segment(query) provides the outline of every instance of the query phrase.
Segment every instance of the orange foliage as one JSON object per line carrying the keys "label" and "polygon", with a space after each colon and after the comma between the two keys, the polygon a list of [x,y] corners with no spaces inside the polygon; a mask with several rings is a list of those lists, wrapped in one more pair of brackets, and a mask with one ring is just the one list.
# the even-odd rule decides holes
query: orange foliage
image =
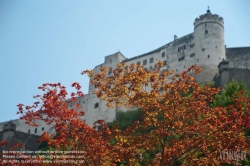
{"label": "orange foliage", "polygon": [[[92,70],[83,71],[82,74],[87,74],[91,79],[92,84],[98,86],[95,92],[96,96],[106,101],[108,107],[120,106],[122,105],[128,108],[135,107],[139,108],[142,112],[142,121],[137,121],[123,132],[117,128],[109,129],[104,121],[98,120],[92,128],[81,120],[85,112],[68,108],[68,102],[76,102],[76,97],[83,96],[83,94],[80,90],[81,86],[77,83],[73,83],[72,87],[76,87],[77,93],[71,93],[71,98],[66,100],[67,93],[65,88],[59,84],[44,84],[38,88],[45,92],[43,96],[34,96],[38,101],[31,106],[18,105],[19,109],[18,113],[22,115],[21,119],[26,120],[29,125],[36,126],[35,120],[43,120],[48,124],[52,124],[57,136],[50,135],[45,131],[39,141],[45,141],[55,150],[66,150],[83,151],[83,163],[74,163],[81,165],[115,165],[124,161],[126,165],[173,165],[178,163],[184,165],[219,165],[223,162],[230,163],[234,161],[222,161],[219,153],[223,150],[243,150],[249,152],[249,138],[245,137],[243,130],[250,128],[250,100],[243,96],[235,100],[235,104],[224,108],[218,107],[213,108],[208,105],[213,101],[213,96],[219,92],[219,88],[212,88],[208,85],[203,87],[196,83],[190,73],[198,73],[202,70],[194,65],[187,70],[168,79],[174,72],[168,71],[163,73],[159,70],[163,66],[163,62],[156,63],[156,70],[151,73],[144,70],[143,66],[132,64],[127,71],[124,64],[118,64],[117,68],[113,70],[113,76],[107,76],[108,68],[102,68],[98,74],[94,75]],[[102,126],[102,130],[97,131],[97,126]],[[154,156],[146,157],[151,151]]]}

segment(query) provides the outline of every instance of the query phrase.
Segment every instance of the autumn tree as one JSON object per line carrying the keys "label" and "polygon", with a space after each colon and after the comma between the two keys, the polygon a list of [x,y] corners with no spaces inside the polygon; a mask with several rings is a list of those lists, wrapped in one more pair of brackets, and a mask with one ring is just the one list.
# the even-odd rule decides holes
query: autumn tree
{"label": "autumn tree", "polygon": [[[137,107],[141,113],[140,120],[136,121],[124,130],[120,130],[119,126],[114,126],[111,131],[103,120],[99,120],[91,127],[81,120],[84,115],[84,110],[79,112],[80,106],[76,101],[76,97],[80,97],[84,95],[80,90],[81,86],[76,82],[71,85],[76,88],[76,92],[70,94],[70,99],[65,98],[68,94],[65,87],[60,84],[43,84],[40,88],[45,94],[34,96],[36,100],[32,106],[25,106],[22,104],[18,104],[19,109],[18,114],[21,114],[21,119],[25,120],[29,126],[38,126],[36,120],[42,120],[48,125],[52,125],[55,132],[51,134],[44,132],[39,141],[45,141],[52,150],[69,151],[81,151],[81,155],[72,154],[82,158],[83,163],[71,163],[77,165],[152,165],[156,166],[173,165],[221,165],[221,163],[233,163],[233,160],[220,160],[220,152],[223,150],[243,150],[249,152],[249,139],[241,129],[250,129],[250,100],[244,95],[244,91],[240,91],[235,94],[238,98],[233,98],[232,104],[224,107],[220,106],[211,107],[210,105],[213,101],[213,96],[219,93],[219,89],[210,87],[210,85],[200,86],[190,74],[195,73],[197,74],[202,70],[194,65],[186,71],[175,75],[173,71],[161,72],[160,70],[164,62],[158,62],[154,71],[150,73],[145,70],[143,66],[131,64],[127,71],[124,63],[118,64],[117,68],[113,70],[113,76],[108,76],[108,68],[102,67],[100,72],[94,76],[92,70],[86,70],[81,73],[86,74],[91,78],[91,83],[98,87],[94,93],[97,97],[107,102],[107,107],[122,106],[129,108]],[[76,108],[68,108],[69,101],[75,103]],[[6,142],[1,142],[0,146],[6,144]],[[98,126],[101,130],[97,130]]]}
{"label": "autumn tree", "polygon": [[[19,109],[18,114],[22,114],[21,119],[26,120],[27,125],[35,126],[39,125],[35,122],[38,120],[42,120],[48,125],[52,124],[56,134],[49,134],[45,132],[41,135],[40,140],[42,142],[46,142],[50,148],[54,150],[63,151],[77,151],[81,154],[71,153],[66,155],[71,155],[77,156],[76,159],[84,162],[74,164],[95,165],[110,165],[109,148],[109,144],[108,140],[104,138],[104,134],[108,135],[109,131],[106,123],[101,120],[96,122],[92,128],[80,119],[84,116],[84,112],[75,110],[80,108],[80,104],[76,103],[76,98],[84,95],[80,90],[81,86],[77,83],[73,83],[71,87],[75,87],[77,91],[70,94],[72,98],[68,99],[66,97],[67,95],[66,88],[59,83],[57,84],[52,84],[46,83],[38,88],[45,92],[42,96],[38,95],[33,97],[38,100],[31,106],[25,106],[22,104],[18,104]],[[74,102],[77,108],[69,108],[68,104]],[[105,131],[97,131],[97,126],[101,125]]]}
{"label": "autumn tree", "polygon": [[[128,108],[135,107],[139,108],[142,112],[143,121],[137,121],[124,132],[117,128],[112,131],[113,139],[112,152],[119,156],[119,159],[128,165],[143,164],[149,163],[152,165],[174,165],[178,164],[189,165],[219,165],[223,162],[229,163],[233,161],[222,161],[219,157],[220,151],[227,149],[235,149],[248,150],[249,144],[249,139],[245,137],[241,129],[244,127],[249,129],[249,108],[250,110],[249,100],[243,96],[234,101],[235,104],[227,107],[211,107],[207,104],[213,102],[213,96],[219,93],[219,88],[212,88],[208,85],[202,87],[197,83],[194,82],[194,78],[188,74],[193,72],[197,74],[202,70],[194,65],[180,74],[173,75],[173,71],[169,71],[162,73],[159,69],[164,63],[160,62],[156,64],[157,70],[150,73],[144,70],[143,66],[131,64],[128,70],[125,69],[125,64],[121,64],[114,70],[112,76],[107,76],[108,68],[102,67],[100,73],[92,76],[92,71],[83,71],[82,74],[88,73],[91,77],[91,83],[99,87],[95,92],[97,97],[107,101],[107,107],[119,106],[122,105]],[[157,154],[149,160],[145,156],[150,151]],[[191,95],[182,95],[190,93],[190,87],[192,91]],[[144,131],[139,134],[135,131]],[[172,79],[168,79],[171,75]]]}

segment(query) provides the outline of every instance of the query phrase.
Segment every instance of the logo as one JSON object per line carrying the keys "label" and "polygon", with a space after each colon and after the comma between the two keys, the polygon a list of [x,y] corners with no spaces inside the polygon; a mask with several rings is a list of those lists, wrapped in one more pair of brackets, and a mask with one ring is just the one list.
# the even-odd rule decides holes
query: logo
{"label": "logo", "polygon": [[220,159],[224,161],[236,161],[237,164],[239,164],[238,162],[242,160],[245,160],[246,158],[246,151],[240,151],[237,149],[236,151],[230,150],[224,150],[220,151]]}

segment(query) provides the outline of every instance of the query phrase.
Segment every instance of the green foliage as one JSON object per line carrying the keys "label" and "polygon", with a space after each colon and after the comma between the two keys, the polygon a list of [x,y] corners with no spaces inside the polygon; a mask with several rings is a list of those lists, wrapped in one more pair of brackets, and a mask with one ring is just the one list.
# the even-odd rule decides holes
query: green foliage
{"label": "green foliage", "polygon": [[224,89],[223,89],[221,94],[219,94],[215,95],[214,100],[212,106],[215,107],[221,106],[224,107],[232,104],[233,102],[233,96],[234,96],[240,91],[242,90],[246,93],[244,94],[246,97],[250,97],[250,91],[246,89],[246,86],[244,82],[238,83],[238,81],[233,79],[232,80],[229,84],[230,85],[226,85]]}
{"label": "green foliage", "polygon": [[118,112],[118,114],[117,119],[112,122],[108,123],[109,128],[111,128],[116,125],[118,125],[121,130],[125,130],[125,129],[136,121],[139,120],[141,120],[141,110],[137,110],[133,111],[123,112]]}

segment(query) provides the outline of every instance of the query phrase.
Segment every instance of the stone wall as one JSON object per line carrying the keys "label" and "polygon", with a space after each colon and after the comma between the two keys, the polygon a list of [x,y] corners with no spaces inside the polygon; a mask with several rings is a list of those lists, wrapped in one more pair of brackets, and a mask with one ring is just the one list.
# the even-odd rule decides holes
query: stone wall
{"label": "stone wall", "polygon": [[[39,138],[39,136],[26,133],[17,131],[7,130],[5,131],[1,131],[0,134],[0,140],[6,140],[8,142],[7,146],[1,146],[0,149],[0,153],[3,150],[7,150],[12,147],[17,142],[23,144],[25,148],[22,150],[27,150],[34,151],[38,150],[40,143],[37,142]],[[21,149],[16,149],[19,150]]]}
{"label": "stone wall", "polygon": [[238,47],[236,48],[226,48],[226,57],[227,61],[229,61],[230,62],[229,67],[231,68],[235,68],[250,69],[250,47]]}

